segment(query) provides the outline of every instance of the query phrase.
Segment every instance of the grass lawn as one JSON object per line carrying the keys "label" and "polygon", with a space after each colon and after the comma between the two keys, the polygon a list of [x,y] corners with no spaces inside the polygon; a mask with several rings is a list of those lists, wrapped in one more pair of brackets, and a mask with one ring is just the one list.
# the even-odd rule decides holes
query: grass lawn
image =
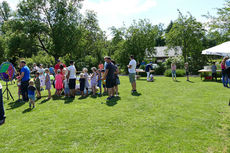
{"label": "grass lawn", "polygon": [[[145,82],[145,77],[137,81],[137,88],[140,95],[132,96],[130,92],[131,88],[127,77],[120,77],[121,81],[120,90],[120,97],[106,104],[105,97],[89,98],[79,100],[77,96],[74,101],[66,99],[53,99],[49,101],[44,101],[45,97],[36,102],[36,108],[30,111],[28,104],[14,102],[5,100],[6,119],[6,123],[0,127],[0,152],[5,153],[10,152],[14,153],[29,152],[37,153],[52,152],[86,152],[91,153],[95,152],[104,153],[135,152],[133,153],[152,152],[157,152],[161,153],[174,152],[194,153],[207,152],[230,152],[230,108],[228,104],[230,96],[230,89],[224,88],[221,83],[211,82],[204,82],[197,78],[191,78],[192,82],[185,82],[186,78],[178,78],[178,82],[173,82],[171,78],[161,77],[156,77],[156,81],[152,83]],[[17,88],[14,84],[9,87],[15,98],[17,98]],[[47,91],[43,91],[42,95],[47,97]]]}

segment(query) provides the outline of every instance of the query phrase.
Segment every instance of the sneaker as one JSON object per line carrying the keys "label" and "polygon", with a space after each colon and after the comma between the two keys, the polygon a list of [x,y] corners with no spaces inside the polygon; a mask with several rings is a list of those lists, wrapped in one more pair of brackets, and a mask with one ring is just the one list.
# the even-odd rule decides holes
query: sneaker
{"label": "sneaker", "polygon": [[4,124],[5,123],[5,119],[1,120],[0,121],[0,126]]}
{"label": "sneaker", "polygon": [[32,107],[35,108],[35,106]]}
{"label": "sneaker", "polygon": [[109,100],[108,101],[112,99],[112,97],[109,97],[105,100]]}

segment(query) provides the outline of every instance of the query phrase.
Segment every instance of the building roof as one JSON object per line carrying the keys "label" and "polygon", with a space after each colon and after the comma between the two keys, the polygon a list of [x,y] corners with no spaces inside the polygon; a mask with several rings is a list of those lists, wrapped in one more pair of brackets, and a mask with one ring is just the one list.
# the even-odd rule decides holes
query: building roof
{"label": "building roof", "polygon": [[164,58],[173,57],[182,55],[182,51],[181,47],[178,46],[174,48],[170,48],[170,50],[167,46],[163,46],[161,47],[154,47],[155,51],[155,52],[154,54],[148,53],[147,52],[147,57],[151,57]]}

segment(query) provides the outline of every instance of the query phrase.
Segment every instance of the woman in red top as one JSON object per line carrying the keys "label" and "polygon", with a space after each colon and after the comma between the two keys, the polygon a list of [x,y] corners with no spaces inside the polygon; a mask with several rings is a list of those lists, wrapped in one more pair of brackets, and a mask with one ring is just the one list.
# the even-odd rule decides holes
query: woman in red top
{"label": "woman in red top", "polygon": [[226,65],[225,64],[227,59],[228,61],[229,57],[224,57],[221,63],[222,75],[222,80],[224,87],[227,87],[228,81],[228,79],[226,71]]}

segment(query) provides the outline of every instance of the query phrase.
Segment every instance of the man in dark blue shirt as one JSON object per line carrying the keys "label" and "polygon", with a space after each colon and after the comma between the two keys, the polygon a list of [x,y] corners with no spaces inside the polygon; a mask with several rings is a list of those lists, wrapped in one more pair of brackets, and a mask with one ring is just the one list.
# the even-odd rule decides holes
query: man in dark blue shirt
{"label": "man in dark blue shirt", "polygon": [[21,61],[20,64],[21,69],[20,73],[21,73],[20,77],[21,83],[21,87],[22,97],[23,101],[27,102],[29,100],[28,97],[28,89],[30,77],[30,69],[26,66],[26,62],[25,61]]}
{"label": "man in dark blue shirt", "polygon": [[114,65],[111,62],[111,58],[108,56],[107,56],[104,58],[106,63],[107,63],[106,66],[105,74],[102,80],[106,79],[106,88],[108,89],[108,93],[109,97],[108,96],[107,100],[111,100],[114,96],[114,88],[116,79],[115,78],[115,73],[116,69]]}

